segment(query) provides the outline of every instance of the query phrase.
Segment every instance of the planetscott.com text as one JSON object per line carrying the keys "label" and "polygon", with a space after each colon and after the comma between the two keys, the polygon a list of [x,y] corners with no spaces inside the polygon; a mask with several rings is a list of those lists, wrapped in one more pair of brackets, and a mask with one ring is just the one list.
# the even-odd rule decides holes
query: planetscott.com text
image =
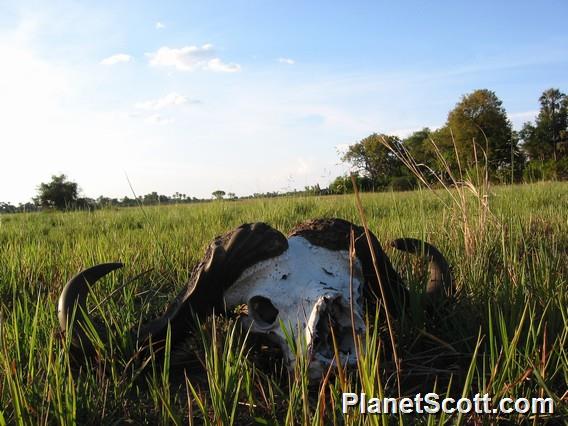
{"label": "planetscott.com text", "polygon": [[398,413],[407,414],[415,413],[420,414],[452,413],[501,414],[517,413],[522,414],[553,414],[554,410],[553,398],[503,398],[495,401],[487,394],[482,395],[478,393],[471,398],[461,398],[441,397],[434,392],[423,394],[419,393],[412,397],[394,398],[384,397],[386,398],[369,397],[364,393],[342,393],[342,408],[344,415],[355,410],[363,414],[394,414]]}

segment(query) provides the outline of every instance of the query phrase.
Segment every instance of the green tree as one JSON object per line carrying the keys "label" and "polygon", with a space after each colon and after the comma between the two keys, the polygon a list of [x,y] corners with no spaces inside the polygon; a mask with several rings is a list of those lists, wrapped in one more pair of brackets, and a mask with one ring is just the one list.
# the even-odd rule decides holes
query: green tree
{"label": "green tree", "polygon": [[212,191],[212,195],[215,199],[220,200],[226,195],[225,191],[221,190],[217,190],[213,192]]}
{"label": "green tree", "polygon": [[531,123],[525,123],[520,135],[523,141],[523,148],[531,160],[539,160],[543,161],[552,160],[556,161],[565,156],[568,152],[567,146],[568,110],[568,97],[557,89],[552,88],[543,92],[539,99],[541,105],[539,113],[535,121],[535,126]]}
{"label": "green tree", "polygon": [[63,174],[59,175],[52,175],[50,183],[41,183],[38,188],[38,195],[34,200],[43,207],[60,209],[61,210],[74,206],[77,202],[79,189],[77,183],[68,180],[67,176]]}
{"label": "green tree", "polygon": [[429,141],[431,130],[426,127],[413,133],[402,141],[405,148],[417,163],[430,164],[432,159],[432,154],[431,145]]}
{"label": "green tree", "polygon": [[568,99],[564,93],[557,89],[552,88],[545,91],[539,99],[541,107],[537,120],[537,127],[541,128],[545,138],[545,141],[552,145],[552,154],[555,161],[559,159],[559,154],[565,154],[565,151],[559,153],[560,144],[566,141],[566,132],[568,125]]}
{"label": "green tree", "polygon": [[404,148],[416,163],[418,168],[422,170],[426,178],[431,177],[429,171],[434,170],[440,173],[440,166],[436,160],[437,158],[431,138],[436,137],[436,132],[432,132],[429,128],[426,127],[413,133],[402,141]]}
{"label": "green tree", "polygon": [[539,99],[541,105],[539,113],[534,124],[530,122],[525,123],[519,133],[523,149],[530,161],[524,177],[529,180],[540,179],[568,179],[568,96],[557,89],[551,88],[543,92]]}
{"label": "green tree", "polygon": [[[352,181],[351,176],[338,176],[331,182],[328,188],[329,193],[338,194],[353,193],[353,185]],[[357,187],[360,191],[372,191],[373,187],[373,183],[369,177],[363,176],[355,175],[355,179]]]}
{"label": "green tree", "polygon": [[538,160],[543,161],[551,156],[547,144],[541,143],[543,136],[537,126],[530,122],[525,122],[519,133],[519,137],[522,143],[522,148],[523,150],[531,161]]}
{"label": "green tree", "polygon": [[[491,176],[504,180],[509,181],[512,173],[515,179],[520,177],[524,160],[517,143],[517,138],[500,100],[493,91],[481,89],[463,96],[461,100],[448,115],[446,125],[433,134],[433,138],[447,157],[454,157],[453,152],[455,148],[459,157],[462,168],[471,168],[477,161],[483,162],[485,154],[487,158],[487,164]],[[455,171],[457,161],[455,160],[449,163]]]}
{"label": "green tree", "polygon": [[400,160],[383,144],[386,142],[395,149],[400,149],[400,139],[395,136],[374,133],[351,146],[350,145],[342,160],[349,163],[361,174],[370,178],[376,188],[384,188],[388,185],[392,177],[400,175],[402,166]]}
{"label": "green tree", "polygon": [[143,203],[148,205],[152,205],[157,204],[160,202],[159,194],[155,191],[151,192],[151,193],[144,195],[143,199]]}
{"label": "green tree", "polygon": [[12,205],[12,204],[4,202],[0,202],[0,213],[14,213],[17,211],[17,207]]}

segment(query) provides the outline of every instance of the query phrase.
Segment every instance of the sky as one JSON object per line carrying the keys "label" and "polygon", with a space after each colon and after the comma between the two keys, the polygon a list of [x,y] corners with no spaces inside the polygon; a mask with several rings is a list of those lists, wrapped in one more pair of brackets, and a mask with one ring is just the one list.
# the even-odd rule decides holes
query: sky
{"label": "sky", "polygon": [[501,100],[516,130],[535,117],[539,107],[538,96],[552,86],[568,93],[568,3],[564,0],[518,1],[281,1],[71,1],[36,2],[0,0],[0,201],[18,203],[31,200],[39,184],[62,172],[79,184],[83,196],[132,197],[132,188],[138,196],[154,191],[169,195],[177,192],[206,199],[217,188],[241,196],[259,192],[301,189],[306,185],[325,185],[349,168],[339,160],[346,147],[375,132],[405,136],[426,126],[433,129],[443,125],[449,112],[463,95],[482,88],[493,90]]}

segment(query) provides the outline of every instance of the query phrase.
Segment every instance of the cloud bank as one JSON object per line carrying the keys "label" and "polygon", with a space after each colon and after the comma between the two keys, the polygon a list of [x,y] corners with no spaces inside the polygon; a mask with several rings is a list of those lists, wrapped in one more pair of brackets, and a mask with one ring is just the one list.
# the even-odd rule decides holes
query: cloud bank
{"label": "cloud bank", "polygon": [[129,62],[133,59],[130,55],[122,53],[118,53],[120,54],[115,54],[104,59],[99,62],[103,65],[111,66],[120,63]]}
{"label": "cloud bank", "polygon": [[205,44],[200,47],[196,46],[187,46],[179,48],[172,48],[165,46],[161,47],[155,52],[147,54],[151,66],[158,67],[172,67],[179,71],[190,71],[201,70],[217,72],[238,72],[241,68],[239,64],[231,63],[225,63],[217,56],[212,44]]}

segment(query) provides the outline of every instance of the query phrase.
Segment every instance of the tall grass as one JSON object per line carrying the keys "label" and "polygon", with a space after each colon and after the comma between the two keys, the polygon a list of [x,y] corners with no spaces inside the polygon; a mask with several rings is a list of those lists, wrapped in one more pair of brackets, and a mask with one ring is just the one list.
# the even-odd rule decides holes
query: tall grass
{"label": "tall grass", "polygon": [[[231,320],[216,318],[196,327],[197,333],[179,350],[142,374],[129,360],[128,330],[159,313],[181,288],[212,238],[244,222],[265,221],[285,233],[303,219],[335,216],[362,223],[353,196],[267,199],[174,206],[64,213],[2,215],[0,224],[0,424],[110,424],[129,422],[147,424],[387,424],[412,421],[421,424],[510,422],[515,423],[560,422],[568,413],[566,406],[568,374],[568,184],[544,183],[530,185],[492,188],[476,199],[486,199],[493,219],[467,224],[477,236],[473,244],[465,237],[462,220],[455,222],[455,189],[403,193],[360,194],[369,228],[383,243],[401,236],[421,238],[438,246],[451,263],[460,295],[442,319],[431,322],[422,314],[419,301],[425,285],[422,263],[386,249],[411,289],[410,314],[393,321],[392,328],[400,365],[399,380],[386,327],[372,311],[367,318],[366,337],[358,341],[358,368],[331,371],[320,383],[310,385],[305,376],[306,363],[299,349],[296,370],[288,373],[277,350],[257,343]],[[503,417],[378,415],[341,414],[341,393],[346,391],[379,396],[406,396],[433,391],[455,396],[486,392],[495,398],[551,396],[557,403],[554,417],[528,417],[512,414]],[[89,302],[94,317],[112,337],[113,347],[101,348],[99,359],[77,370],[68,355],[69,341],[60,337],[55,313],[57,297],[66,280],[79,270],[92,264],[120,260],[127,266],[98,283]]]}
{"label": "tall grass", "polygon": [[418,163],[404,145],[393,145],[386,138],[382,138],[381,142],[414,176],[420,184],[433,194],[437,194],[436,187],[442,188],[450,200],[449,205],[440,197],[440,201],[444,203],[449,213],[450,219],[458,221],[463,238],[466,255],[471,255],[481,244],[480,240],[486,237],[492,231],[488,229],[492,217],[489,201],[491,183],[489,177],[489,169],[486,153],[481,149],[482,159],[478,154],[478,147],[474,140],[472,145],[473,155],[473,163],[464,170],[456,142],[452,135],[452,141],[457,167],[457,171],[452,167],[440,148],[432,138],[430,141],[435,159],[440,166],[440,171],[435,171],[426,164]]}

